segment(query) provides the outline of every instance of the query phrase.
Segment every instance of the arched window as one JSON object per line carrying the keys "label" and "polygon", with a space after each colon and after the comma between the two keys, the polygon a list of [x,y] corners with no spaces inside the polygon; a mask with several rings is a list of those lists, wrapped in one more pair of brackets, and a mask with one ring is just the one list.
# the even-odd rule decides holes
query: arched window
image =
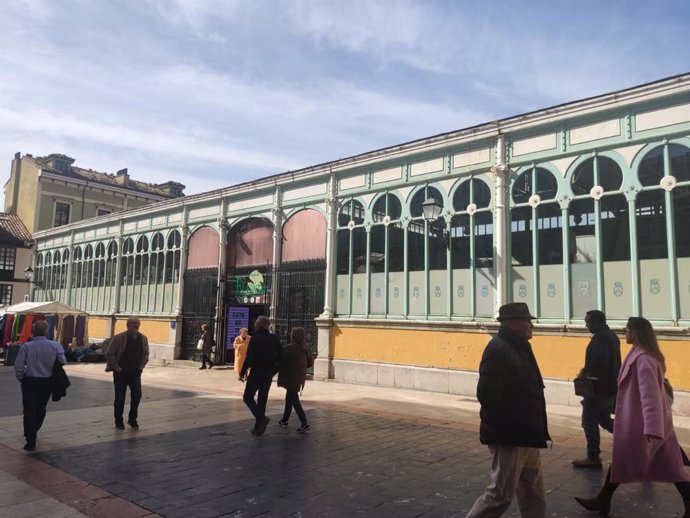
{"label": "arched window", "polygon": [[604,192],[615,191],[619,190],[621,186],[623,177],[621,169],[613,159],[603,156],[597,156],[586,160],[577,167],[572,176],[571,181],[572,188],[575,195],[589,195],[594,185],[603,187]]}
{"label": "arched window", "polygon": [[[402,205],[398,197],[393,194],[385,193],[377,198],[372,208],[372,226],[370,231],[369,262],[370,279],[369,300],[369,313],[374,314],[403,314],[402,299],[399,295],[404,287],[401,273],[404,269],[404,231],[400,222],[402,211]],[[398,293],[398,298],[393,297],[394,293]]]}
{"label": "arched window", "polygon": [[528,303],[532,311],[542,318],[564,318],[563,296],[565,289],[563,281],[563,216],[561,208],[556,199],[559,187],[557,177],[546,168],[535,166],[520,173],[514,180],[511,190],[513,206],[511,213],[511,263],[512,297],[514,301]]}
{"label": "arched window", "polygon": [[[637,175],[643,190],[637,193],[635,201],[635,220],[637,251],[639,262],[641,311],[644,316],[651,319],[673,321],[690,318],[690,294],[687,289],[690,284],[690,201],[690,148],[679,144],[671,143],[656,147],[647,153],[640,162]],[[670,268],[669,264],[674,264],[676,268]]]}
{"label": "arched window", "polygon": [[173,230],[168,237],[168,250],[166,260],[165,282],[178,282],[179,279],[181,235],[179,231]]}
{"label": "arched window", "polygon": [[105,286],[112,286],[115,284],[114,280],[117,261],[117,244],[115,241],[111,241],[108,245],[107,252],[107,256],[105,266]]}
{"label": "arched window", "polygon": [[337,313],[355,313],[362,314],[365,309],[366,277],[366,265],[367,261],[366,248],[366,232],[364,228],[365,210],[363,205],[359,200],[351,199],[342,202],[338,215],[337,250],[336,270],[338,275],[337,284],[338,293],[336,307]]}

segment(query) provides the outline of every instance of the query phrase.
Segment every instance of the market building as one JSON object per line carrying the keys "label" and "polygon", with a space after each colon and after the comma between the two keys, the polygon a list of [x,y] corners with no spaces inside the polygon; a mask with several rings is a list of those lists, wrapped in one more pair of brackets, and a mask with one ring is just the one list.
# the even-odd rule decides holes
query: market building
{"label": "market building", "polygon": [[35,233],[35,300],[60,300],[90,313],[90,337],[107,337],[123,328],[128,315],[137,314],[159,360],[191,357],[200,322],[215,323],[219,343],[227,345],[237,326],[262,314],[270,315],[284,339],[292,326],[306,325],[318,354],[315,377],[473,395],[480,356],[496,324],[493,318],[499,305],[512,301],[526,301],[536,318],[533,343],[552,403],[576,403],[570,382],[582,365],[588,337],[583,321],[586,310],[600,308],[606,313],[613,328],[621,329],[629,315],[643,315],[655,323],[667,361],[669,378],[677,389],[690,389],[690,173],[690,73],[636,87],[528,113],[210,192],[166,201]]}

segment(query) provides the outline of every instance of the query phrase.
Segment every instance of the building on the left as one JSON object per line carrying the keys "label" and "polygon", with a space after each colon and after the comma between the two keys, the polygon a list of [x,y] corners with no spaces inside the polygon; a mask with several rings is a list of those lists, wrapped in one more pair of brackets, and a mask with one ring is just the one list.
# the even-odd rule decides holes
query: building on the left
{"label": "building on the left", "polygon": [[30,283],[24,274],[24,269],[31,261],[32,248],[34,243],[31,234],[17,215],[0,212],[0,306],[5,306],[21,302],[29,295]]}
{"label": "building on the left", "polygon": [[[17,152],[12,161],[10,175],[4,187],[4,209],[9,223],[2,222],[3,240],[10,231],[5,228],[12,227],[10,242],[6,245],[3,241],[0,262],[2,287],[0,293],[0,304],[20,302],[31,290],[31,269],[24,273],[32,265],[30,248],[33,244],[30,234],[81,221],[184,196],[185,185],[174,181],[157,184],[133,180],[126,167],[112,174],[75,166],[75,159],[66,155],[56,153],[41,157]],[[27,240],[23,238],[19,226],[28,236]]]}
{"label": "building on the left", "polygon": [[184,196],[185,185],[172,181],[161,184],[147,183],[131,179],[127,167],[111,174],[75,166],[75,159],[63,154],[51,154],[44,157],[35,157],[30,154],[21,155],[18,151],[13,158],[9,180],[5,184],[5,212],[18,215],[28,230],[32,233],[92,218],[139,207],[157,202]]}

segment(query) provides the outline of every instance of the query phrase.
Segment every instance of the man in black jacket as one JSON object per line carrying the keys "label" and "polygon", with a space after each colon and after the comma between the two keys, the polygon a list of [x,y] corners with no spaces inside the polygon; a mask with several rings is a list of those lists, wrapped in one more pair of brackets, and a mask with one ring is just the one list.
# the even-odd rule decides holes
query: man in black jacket
{"label": "man in black jacket", "polygon": [[481,406],[480,442],[487,445],[493,457],[490,483],[483,494],[476,501],[466,518],[501,516],[508,508],[516,494],[520,516],[535,518],[544,517],[546,512],[544,483],[542,473],[539,449],[547,447],[547,441],[551,440],[548,432],[543,380],[529,341],[532,336],[532,317],[526,303],[511,303],[500,307],[498,319],[501,325],[497,336],[491,339],[484,352],[480,363],[477,396]]}
{"label": "man in black jacket", "polygon": [[621,364],[620,340],[616,334],[610,330],[606,322],[605,314],[598,310],[590,310],[585,317],[585,322],[588,329],[593,334],[586,350],[585,367],[579,372],[578,377],[588,377],[593,379],[594,396],[584,397],[582,401],[582,424],[587,442],[587,457],[583,459],[573,460],[572,464],[579,468],[602,469],[602,463],[600,457],[600,437],[599,426],[613,434],[613,423],[611,416],[613,412],[617,390],[617,380]]}
{"label": "man in black jacket", "polygon": [[[251,338],[244,363],[240,372],[240,378],[243,382],[249,369],[249,373],[243,397],[244,401],[256,419],[252,434],[259,436],[263,434],[270,420],[265,414],[268,396],[273,377],[278,371],[282,351],[282,347],[279,339],[276,335],[269,332],[270,321],[267,317],[261,316],[256,319],[254,332]],[[254,399],[258,392],[257,400]]]}

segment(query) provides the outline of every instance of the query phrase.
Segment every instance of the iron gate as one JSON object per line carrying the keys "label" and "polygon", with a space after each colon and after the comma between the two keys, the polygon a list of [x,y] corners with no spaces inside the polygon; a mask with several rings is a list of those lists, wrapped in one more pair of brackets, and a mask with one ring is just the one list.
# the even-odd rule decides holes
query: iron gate
{"label": "iron gate", "polygon": [[269,270],[268,275],[271,291],[277,282],[278,292],[275,323],[281,338],[281,342],[285,345],[289,342],[290,332],[295,327],[304,327],[307,335],[307,346],[315,359],[317,351],[317,330],[314,319],[322,313],[324,305],[324,289],[326,266],[325,260],[310,260],[283,263],[279,268]]}
{"label": "iron gate", "polygon": [[213,329],[216,304],[218,268],[205,268],[186,270],[184,278],[183,311],[182,350],[182,358],[196,361],[200,361],[201,352],[196,349],[197,342],[201,336],[201,325],[206,323]]}

